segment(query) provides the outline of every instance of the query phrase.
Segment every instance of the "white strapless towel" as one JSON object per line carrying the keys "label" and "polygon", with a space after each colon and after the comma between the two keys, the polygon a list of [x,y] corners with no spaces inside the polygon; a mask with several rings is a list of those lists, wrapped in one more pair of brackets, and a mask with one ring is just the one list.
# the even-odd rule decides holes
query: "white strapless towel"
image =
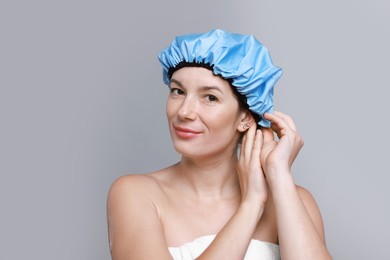
{"label": "white strapless towel", "polygon": [[[191,242],[186,243],[181,246],[177,247],[170,247],[168,248],[174,260],[192,260],[198,257],[211,243],[214,239],[216,235],[208,235],[197,238]],[[244,259],[247,260],[280,260],[279,245],[271,243],[252,239],[251,241]]]}

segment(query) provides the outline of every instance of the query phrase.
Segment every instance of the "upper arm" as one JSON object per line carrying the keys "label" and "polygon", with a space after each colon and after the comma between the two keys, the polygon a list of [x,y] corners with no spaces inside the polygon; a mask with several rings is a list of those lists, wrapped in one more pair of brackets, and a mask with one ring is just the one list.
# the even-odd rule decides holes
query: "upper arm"
{"label": "upper arm", "polygon": [[324,226],[321,214],[317,204],[314,198],[310,192],[304,188],[300,186],[297,186],[298,193],[316,229],[320,237],[325,244],[325,235]]}
{"label": "upper arm", "polygon": [[108,195],[107,206],[108,227],[109,231],[110,249],[113,260],[132,259],[171,259],[165,238],[162,225],[158,215],[155,203],[156,189],[159,187],[146,177],[133,175],[122,177],[115,181],[111,187]]}

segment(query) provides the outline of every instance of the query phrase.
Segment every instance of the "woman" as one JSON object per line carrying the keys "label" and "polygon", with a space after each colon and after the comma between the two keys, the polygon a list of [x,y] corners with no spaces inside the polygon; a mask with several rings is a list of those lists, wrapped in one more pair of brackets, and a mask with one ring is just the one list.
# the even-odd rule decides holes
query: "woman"
{"label": "woman", "polygon": [[[120,178],[113,183],[108,195],[108,218],[110,247],[112,259],[281,259],[331,259],[325,245],[323,224],[319,210],[311,194],[303,188],[295,185],[291,172],[291,166],[303,144],[292,118],[282,113],[273,111],[273,87],[281,75],[281,70],[273,65],[267,49],[252,36],[231,33],[220,30],[214,30],[203,34],[194,34],[177,37],[169,47],[162,51],[159,57],[164,73],[163,79],[170,89],[166,110],[169,127],[174,147],[183,156],[178,163],[167,168],[149,174],[129,175]],[[278,142],[274,137],[274,131],[278,137]]]}

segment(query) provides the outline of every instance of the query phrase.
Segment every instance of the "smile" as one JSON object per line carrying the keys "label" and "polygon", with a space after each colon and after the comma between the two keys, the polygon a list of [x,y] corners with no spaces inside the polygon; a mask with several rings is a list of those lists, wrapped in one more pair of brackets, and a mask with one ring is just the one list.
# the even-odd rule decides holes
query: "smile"
{"label": "smile", "polygon": [[187,138],[185,139],[192,138],[197,136],[202,133],[201,132],[193,130],[188,128],[184,128],[176,126],[174,126],[175,131],[176,135],[182,138]]}

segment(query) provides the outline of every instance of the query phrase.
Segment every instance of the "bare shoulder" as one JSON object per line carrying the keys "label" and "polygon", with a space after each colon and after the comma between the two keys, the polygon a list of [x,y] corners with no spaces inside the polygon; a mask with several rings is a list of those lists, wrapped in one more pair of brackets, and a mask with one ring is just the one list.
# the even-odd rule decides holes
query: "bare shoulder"
{"label": "bare shoulder", "polygon": [[109,197],[121,194],[127,194],[129,195],[134,194],[138,195],[154,193],[158,191],[160,187],[159,183],[152,173],[147,174],[130,174],[122,176],[115,180],[111,186],[109,192]]}
{"label": "bare shoulder", "polygon": [[310,201],[315,199],[314,198],[310,191],[304,187],[300,186],[301,185],[296,185],[296,188],[301,198],[301,199],[306,201],[306,200]]}
{"label": "bare shoulder", "polygon": [[172,166],[153,172],[149,173],[137,174],[130,174],[122,176],[115,180],[111,186],[109,192],[109,197],[118,193],[124,193],[141,195],[144,194],[150,196],[163,191],[162,187],[166,184],[171,176],[173,166]]}
{"label": "bare shoulder", "polygon": [[115,180],[111,186],[108,193],[107,203],[108,211],[113,206],[119,203],[122,209],[126,208],[126,206],[131,207],[143,208],[151,205],[158,212],[159,206],[163,201],[165,194],[163,187],[164,183],[164,175],[167,175],[168,170],[164,169],[153,173],[139,174],[131,174],[122,176]]}
{"label": "bare shoulder", "polygon": [[[164,259],[169,257],[163,230],[160,219],[160,207],[164,199],[164,193],[159,180],[158,174],[164,174],[163,170],[155,173],[145,174],[132,174],[120,177],[114,181],[109,190],[107,201],[107,211],[109,235],[110,247],[113,259],[132,258],[139,259],[144,256],[147,259],[156,259],[157,255],[165,256],[160,259]],[[155,251],[148,250],[152,244],[155,248]],[[130,247],[127,245],[134,245],[137,244],[137,247]]]}
{"label": "bare shoulder", "polygon": [[320,211],[319,210],[316,202],[315,199],[310,191],[302,186],[296,185],[296,188],[299,195],[307,210],[311,209]]}
{"label": "bare shoulder", "polygon": [[139,211],[154,209],[155,200],[154,198],[158,197],[159,189],[158,182],[148,174],[130,174],[128,175],[122,176],[115,180],[109,189],[107,201],[107,207],[109,220],[112,219],[118,215],[133,216],[133,210],[136,209]]}
{"label": "bare shoulder", "polygon": [[310,191],[303,187],[298,185],[296,185],[297,190],[300,197],[304,205],[314,224],[319,234],[323,241],[325,241],[324,228],[324,226],[320,210],[315,199],[311,193]]}

